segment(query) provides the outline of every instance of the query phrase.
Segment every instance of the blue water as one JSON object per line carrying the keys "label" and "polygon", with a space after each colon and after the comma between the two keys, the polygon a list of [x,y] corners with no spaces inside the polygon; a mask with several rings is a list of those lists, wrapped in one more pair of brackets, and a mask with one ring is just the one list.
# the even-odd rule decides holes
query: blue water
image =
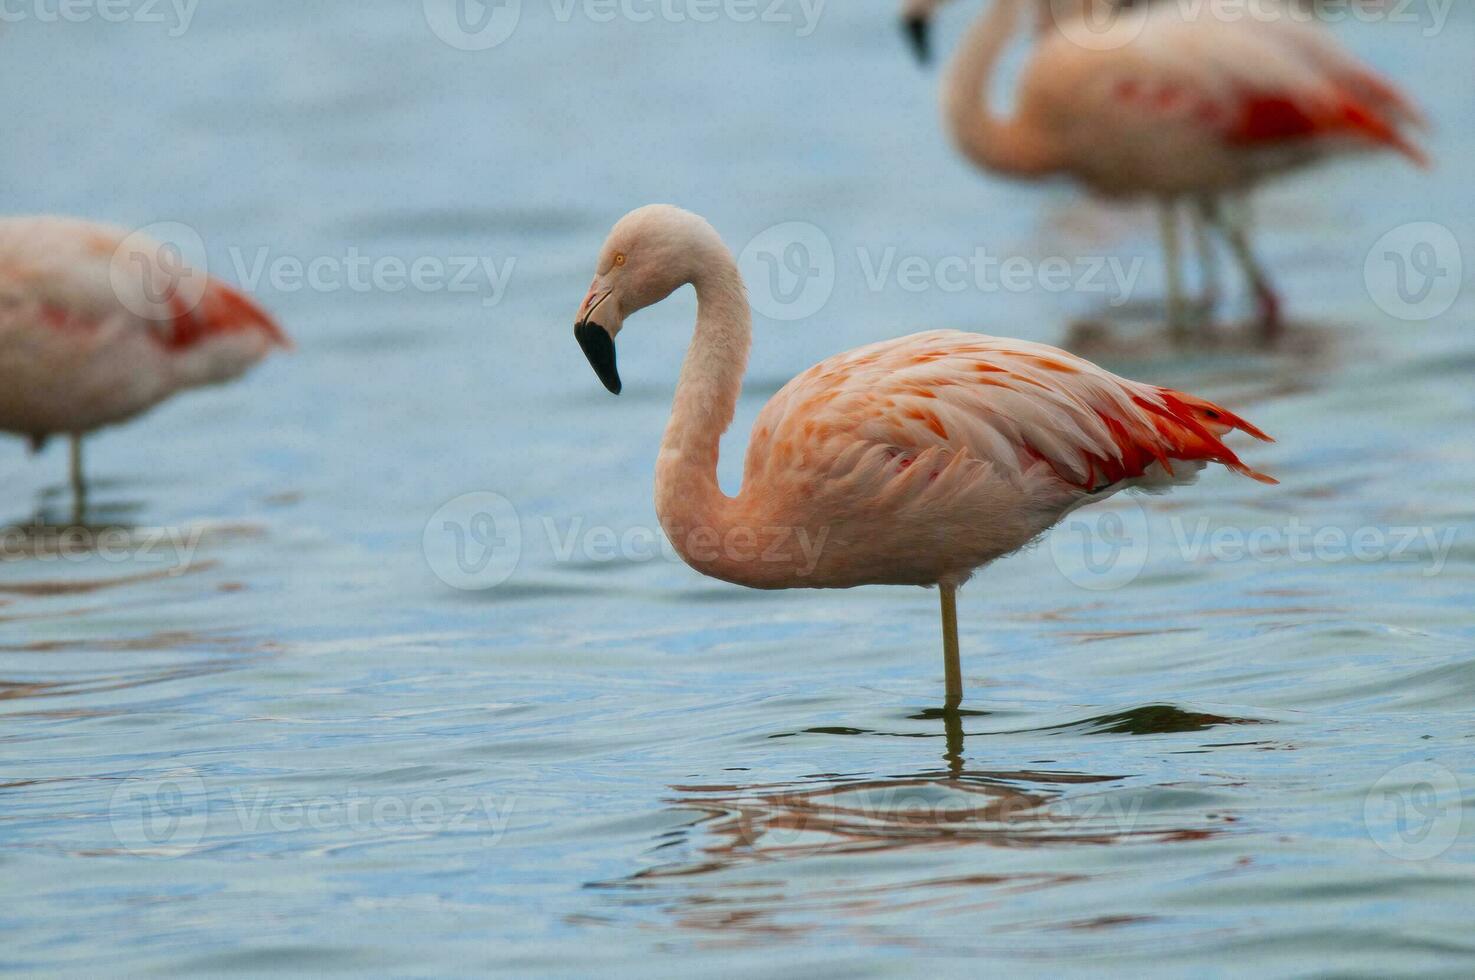
{"label": "blue water", "polygon": [[[825,7],[817,24],[598,21],[529,0],[505,42],[480,52],[444,43],[419,4],[254,2],[202,4],[188,24],[18,21],[0,31],[0,72],[9,93],[0,198],[7,212],[65,211],[136,227],[175,221],[199,232],[213,272],[250,286],[299,344],[238,384],[187,395],[88,443],[94,503],[87,546],[65,550],[65,454],[1,444],[0,604],[0,966],[20,973],[350,971],[853,976],[910,973],[1378,974],[1475,970],[1475,769],[1475,451],[1470,440],[1475,201],[1464,178],[1475,148],[1474,18],[1462,7],[1433,38],[1414,25],[1347,26],[1345,40],[1416,93],[1436,123],[1429,174],[1391,158],[1359,161],[1280,184],[1261,197],[1254,222],[1297,324],[1283,353],[1166,350],[1148,326],[1161,287],[1150,215],[1083,204],[1070,189],[990,182],[956,159],[938,130],[934,74],[910,64],[886,3]],[[979,574],[959,601],[969,715],[943,717],[936,598],[917,589],[755,593],[701,578],[652,543],[651,471],[694,309],[689,291],[631,321],[620,342],[626,394],[613,400],[590,373],[569,331],[605,232],[631,206],[669,200],[706,214],[736,250],[775,224],[813,224],[835,255],[827,301],[802,320],[758,316],[747,390],[721,468],[735,490],[750,420],[781,382],[827,354],[915,329],[951,326],[1060,343],[1085,320],[1114,325],[1102,357],[1114,370],[1223,400],[1280,439],[1243,453],[1283,482],[1273,488],[1214,471],[1194,487],[1085,512],[1038,547]],[[981,246],[997,257],[1138,260],[1130,298],[1084,288],[947,289],[868,280],[881,258],[970,256]],[[292,263],[344,270],[354,256],[381,265],[372,287],[297,283]],[[404,285],[392,261],[462,267],[470,288]],[[974,12],[957,5],[938,24],[943,51]],[[1397,228],[1434,221],[1448,240]]]}

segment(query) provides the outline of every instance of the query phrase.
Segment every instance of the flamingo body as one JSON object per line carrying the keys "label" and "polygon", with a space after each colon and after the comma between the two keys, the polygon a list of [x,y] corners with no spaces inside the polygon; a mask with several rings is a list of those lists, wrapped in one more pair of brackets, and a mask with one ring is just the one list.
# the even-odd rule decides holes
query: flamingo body
{"label": "flamingo body", "polygon": [[[128,233],[109,226],[58,217],[0,218],[0,429],[42,442],[52,434],[81,434],[137,416],[182,389],[235,379],[275,348],[289,343],[268,314],[232,287],[201,275],[196,292],[170,288],[169,271],[154,263],[122,274],[114,257]],[[158,258],[158,248],[141,247],[138,253]]]}
{"label": "flamingo body", "polygon": [[744,526],[805,529],[810,542],[822,542],[814,568],[807,571],[742,560],[703,570],[742,584],[766,587],[846,587],[860,585],[962,583],[977,568],[1026,545],[1074,508],[1130,487],[1159,488],[1190,481],[1207,462],[1218,462],[1258,479],[1219,438],[1234,428],[1264,439],[1263,433],[1226,410],[1178,392],[1120,378],[1078,357],[1048,345],[953,331],[933,331],[885,341],[832,357],[797,376],[768,402],[754,425],[741,492],[734,502],[733,519]]}
{"label": "flamingo body", "polygon": [[[1121,19],[1091,46],[1081,45],[1063,31],[1045,32],[1036,46],[1021,82],[1015,122],[1040,157],[1040,169],[1067,172],[1104,197],[1179,196],[1237,191],[1334,156],[1392,148],[1421,164],[1427,161],[1405,130],[1417,113],[1391,83],[1344,51],[1320,25],[1290,21],[1185,17],[1174,3],[1161,3]],[[977,158],[976,133],[954,132],[963,147]]]}

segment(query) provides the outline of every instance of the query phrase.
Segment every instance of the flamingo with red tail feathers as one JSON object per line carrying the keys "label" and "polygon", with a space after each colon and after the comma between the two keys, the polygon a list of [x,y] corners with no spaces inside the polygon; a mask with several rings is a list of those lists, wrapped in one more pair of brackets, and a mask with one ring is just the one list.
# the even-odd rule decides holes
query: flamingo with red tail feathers
{"label": "flamingo with red tail feathers", "polygon": [[[1178,203],[1190,203],[1230,248],[1256,298],[1263,341],[1276,340],[1283,320],[1281,298],[1251,246],[1243,223],[1226,214],[1220,201],[1240,197],[1266,181],[1333,158],[1389,149],[1426,168],[1429,161],[1410,133],[1427,125],[1417,107],[1393,83],[1349,53],[1322,25],[1289,15],[1261,18],[1225,15],[1212,0],[1189,13],[1173,2],[1134,4],[1118,11],[1116,0],[992,0],[961,41],[943,84],[945,125],[963,155],[987,171],[1024,179],[1069,176],[1104,198],[1150,197],[1161,201],[1170,326],[1184,330],[1175,213]],[[1027,7],[1042,25],[1017,89],[1015,112],[1005,118],[988,104],[992,76]],[[942,0],[904,0],[905,24],[919,53],[927,52],[927,21]]]}
{"label": "flamingo with red tail feathers", "polygon": [[0,430],[26,437],[37,450],[53,435],[69,436],[75,519],[83,519],[86,489],[81,462],[81,438],[89,432],[134,418],[180,390],[236,379],[275,348],[290,348],[290,342],[270,316],[240,291],[189,267],[169,247],[118,228],[70,218],[43,216],[0,218]]}
{"label": "flamingo with red tail feathers", "polygon": [[754,423],[740,493],[729,498],[716,479],[720,438],[734,417],[751,342],[751,316],[738,266],[714,229],[699,216],[665,204],[635,209],[616,224],[600,253],[593,282],[575,317],[574,335],[604,386],[617,395],[622,389],[614,344],[626,318],[689,283],[695,287],[699,311],[656,466],[655,507],[664,531],[681,558],[702,574],[754,588],[847,588],[871,583],[940,587],[948,709],[956,709],[963,699],[956,619],[956,591],[977,569],[1030,543],[1072,510],[1129,488],[1158,489],[1191,481],[1206,464],[1217,463],[1264,483],[1276,482],[1246,465],[1223,440],[1236,429],[1266,441],[1262,431],[1219,405],[1181,392],[1121,378],[1079,357],[1047,345],[954,331],[932,331],[877,343],[829,358],[792,379],[768,402]]}

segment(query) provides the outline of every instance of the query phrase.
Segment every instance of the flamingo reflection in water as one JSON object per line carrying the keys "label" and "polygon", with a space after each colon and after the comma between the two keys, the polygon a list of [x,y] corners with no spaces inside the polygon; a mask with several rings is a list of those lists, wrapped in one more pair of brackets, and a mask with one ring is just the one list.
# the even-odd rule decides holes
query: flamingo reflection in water
{"label": "flamingo reflection in water", "polygon": [[[934,865],[905,863],[913,872],[869,886],[856,883],[857,865],[845,862],[841,881],[811,862],[948,848],[1026,849],[1186,843],[1227,834],[1235,817],[1215,812],[1189,821],[1142,812],[1144,786],[1131,776],[1064,771],[970,769],[964,764],[965,723],[978,723],[988,712],[930,709],[910,717],[915,721],[943,721],[945,746],[942,767],[889,777],[820,775],[784,783],[676,785],[668,805],[693,817],[685,826],[662,835],[654,853],[684,855],[615,880],[590,883],[625,905],[660,906],[687,929],[762,936],[802,931],[808,913],[822,906],[826,923],[836,914],[860,916],[887,914],[906,908],[950,909],[996,903],[1001,896],[1072,884],[1084,876],[1053,864],[1050,871],[1016,860],[983,859],[988,869],[978,872],[979,858],[948,859],[959,873],[936,876],[914,872]],[[1189,733],[1254,722],[1187,711],[1167,705],[1150,705],[1039,731],[1060,734]],[[906,737],[930,733],[851,730],[849,735]]]}

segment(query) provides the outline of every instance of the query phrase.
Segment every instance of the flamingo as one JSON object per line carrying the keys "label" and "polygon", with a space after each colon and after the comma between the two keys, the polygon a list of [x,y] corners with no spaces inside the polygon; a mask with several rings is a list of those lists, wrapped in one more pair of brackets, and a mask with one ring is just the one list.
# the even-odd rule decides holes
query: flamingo
{"label": "flamingo", "polygon": [[[1390,148],[1427,167],[1428,159],[1406,131],[1423,123],[1418,110],[1395,86],[1341,47],[1325,28],[1304,18],[1223,18],[1209,8],[1190,16],[1173,3],[1151,3],[1105,25],[1095,22],[1089,46],[1072,40],[1068,20],[1041,34],[1019,84],[1016,113],[1002,119],[989,110],[987,84],[1027,0],[995,0],[967,32],[943,84],[944,115],[952,138],[963,154],[983,169],[1027,180],[1067,174],[1102,198],[1152,197],[1160,201],[1171,327],[1183,332],[1176,213],[1179,202],[1189,202],[1229,246],[1256,298],[1263,341],[1273,342],[1279,334],[1282,301],[1249,243],[1242,222],[1228,220],[1220,199],[1240,197],[1264,181],[1349,153]],[[941,0],[907,0],[907,26],[919,51],[926,51],[927,15]],[[1089,16],[1105,0],[1075,0],[1074,16]],[[1045,17],[1055,9],[1032,0]]]}
{"label": "flamingo", "polygon": [[1184,393],[1119,377],[1081,358],[1047,345],[954,331],[925,332],[872,344],[827,359],[792,379],[764,406],[752,430],[741,489],[734,498],[723,494],[716,477],[720,438],[734,417],[751,341],[751,316],[740,271],[718,233],[702,217],[669,205],[650,205],[630,212],[615,225],[599,253],[594,279],[576,314],[574,335],[598,377],[614,395],[622,390],[614,343],[627,318],[686,284],[694,285],[699,310],[656,465],[655,506],[664,533],[687,564],[702,574],[753,588],[848,588],[872,583],[939,587],[948,710],[956,710],[963,697],[956,616],[956,591],[977,569],[1028,544],[1074,509],[1128,488],[1158,489],[1190,481],[1210,461],[1267,484],[1275,480],[1246,466],[1221,438],[1235,429],[1268,441],[1259,429],[1220,406]]}
{"label": "flamingo", "polygon": [[[1103,22],[1098,18],[1111,18],[1117,10],[1135,5],[1133,0],[1040,0],[1037,35],[1054,27],[1062,17],[1095,17],[1098,24]],[[924,66],[932,61],[930,24],[936,11],[947,0],[904,0],[902,7],[902,28],[917,61]],[[1217,306],[1219,292],[1218,261],[1204,223],[1197,210],[1190,210],[1189,215],[1199,267],[1202,292],[1197,306],[1208,314]],[[1177,208],[1169,208],[1160,215],[1160,227],[1167,227],[1167,222],[1178,222]],[[1171,296],[1169,307],[1170,322],[1178,333],[1183,331],[1176,323],[1181,311],[1174,309]]]}
{"label": "flamingo", "polygon": [[83,521],[86,494],[81,444],[84,434],[136,417],[180,390],[235,379],[277,347],[291,344],[269,315],[239,291],[182,263],[169,247],[115,227],[72,218],[35,216],[0,218],[0,430],[26,437],[37,451],[54,435],[66,434],[70,441],[70,478],[76,522]]}

